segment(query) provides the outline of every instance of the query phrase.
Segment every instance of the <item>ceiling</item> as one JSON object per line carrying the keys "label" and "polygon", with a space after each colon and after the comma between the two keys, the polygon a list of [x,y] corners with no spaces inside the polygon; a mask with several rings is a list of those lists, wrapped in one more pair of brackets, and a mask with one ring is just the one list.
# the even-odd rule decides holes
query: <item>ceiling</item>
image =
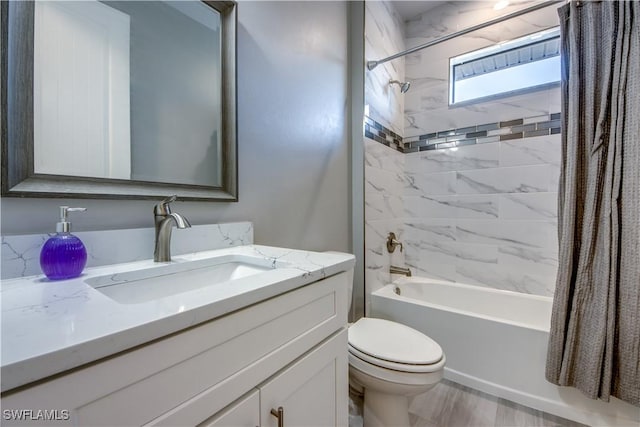
{"label": "ceiling", "polygon": [[403,1],[392,0],[391,2],[401,16],[405,21],[409,19],[413,18],[429,10],[446,3],[446,1],[432,0],[401,0]]}

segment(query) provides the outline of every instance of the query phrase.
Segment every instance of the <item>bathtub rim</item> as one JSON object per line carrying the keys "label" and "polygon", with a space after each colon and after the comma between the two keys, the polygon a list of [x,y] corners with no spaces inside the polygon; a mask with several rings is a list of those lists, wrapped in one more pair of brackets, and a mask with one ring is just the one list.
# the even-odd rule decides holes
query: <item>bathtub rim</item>
{"label": "bathtub rim", "polygon": [[458,314],[468,316],[481,318],[485,320],[507,324],[517,327],[521,327],[546,333],[550,333],[550,317],[549,324],[545,328],[528,323],[515,321],[482,313],[459,309],[446,305],[437,304],[415,298],[395,294],[394,287],[403,285],[410,286],[413,284],[421,284],[426,282],[438,285],[448,286],[468,290],[478,291],[501,295],[507,295],[512,297],[528,299],[545,302],[552,304],[554,298],[545,296],[524,293],[511,291],[476,285],[472,285],[438,279],[422,276],[415,277],[402,277],[395,280],[372,293],[372,295],[425,306],[437,309],[449,311]]}

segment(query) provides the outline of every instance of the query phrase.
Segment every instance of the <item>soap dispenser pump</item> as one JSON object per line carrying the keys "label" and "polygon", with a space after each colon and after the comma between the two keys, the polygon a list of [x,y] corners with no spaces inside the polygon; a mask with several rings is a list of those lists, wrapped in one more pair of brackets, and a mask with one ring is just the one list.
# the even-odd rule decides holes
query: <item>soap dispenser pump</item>
{"label": "soap dispenser pump", "polygon": [[71,229],[71,223],[67,220],[68,212],[83,211],[87,209],[78,207],[72,208],[65,206],[60,206],[60,222],[57,223],[56,230],[56,234],[48,239],[42,248],[40,255],[40,263],[43,273],[51,280],[60,280],[78,277],[82,272],[86,264],[87,258],[86,248],[80,239],[76,236],[70,233]]}

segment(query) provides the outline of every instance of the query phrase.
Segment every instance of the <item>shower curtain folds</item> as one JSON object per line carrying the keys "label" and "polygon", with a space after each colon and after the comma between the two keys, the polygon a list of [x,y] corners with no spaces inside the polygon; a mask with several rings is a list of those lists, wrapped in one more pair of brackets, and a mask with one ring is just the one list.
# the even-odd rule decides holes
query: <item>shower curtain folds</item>
{"label": "shower curtain folds", "polygon": [[559,385],[576,387],[591,398],[608,401],[611,395],[640,407],[640,1],[582,1],[569,3],[559,9],[562,45],[562,156],[558,214],[559,262],[545,375],[549,381]]}

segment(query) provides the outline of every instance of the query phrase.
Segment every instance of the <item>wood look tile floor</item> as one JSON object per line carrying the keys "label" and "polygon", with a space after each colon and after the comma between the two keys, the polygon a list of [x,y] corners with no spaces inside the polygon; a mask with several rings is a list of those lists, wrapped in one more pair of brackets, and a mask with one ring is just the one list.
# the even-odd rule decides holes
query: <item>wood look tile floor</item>
{"label": "wood look tile floor", "polygon": [[[412,401],[409,409],[411,425],[397,427],[589,427],[582,424],[546,413],[486,394],[478,391],[443,379],[439,384],[427,392],[417,396]],[[362,399],[351,394],[349,408],[349,427],[362,427]]]}

